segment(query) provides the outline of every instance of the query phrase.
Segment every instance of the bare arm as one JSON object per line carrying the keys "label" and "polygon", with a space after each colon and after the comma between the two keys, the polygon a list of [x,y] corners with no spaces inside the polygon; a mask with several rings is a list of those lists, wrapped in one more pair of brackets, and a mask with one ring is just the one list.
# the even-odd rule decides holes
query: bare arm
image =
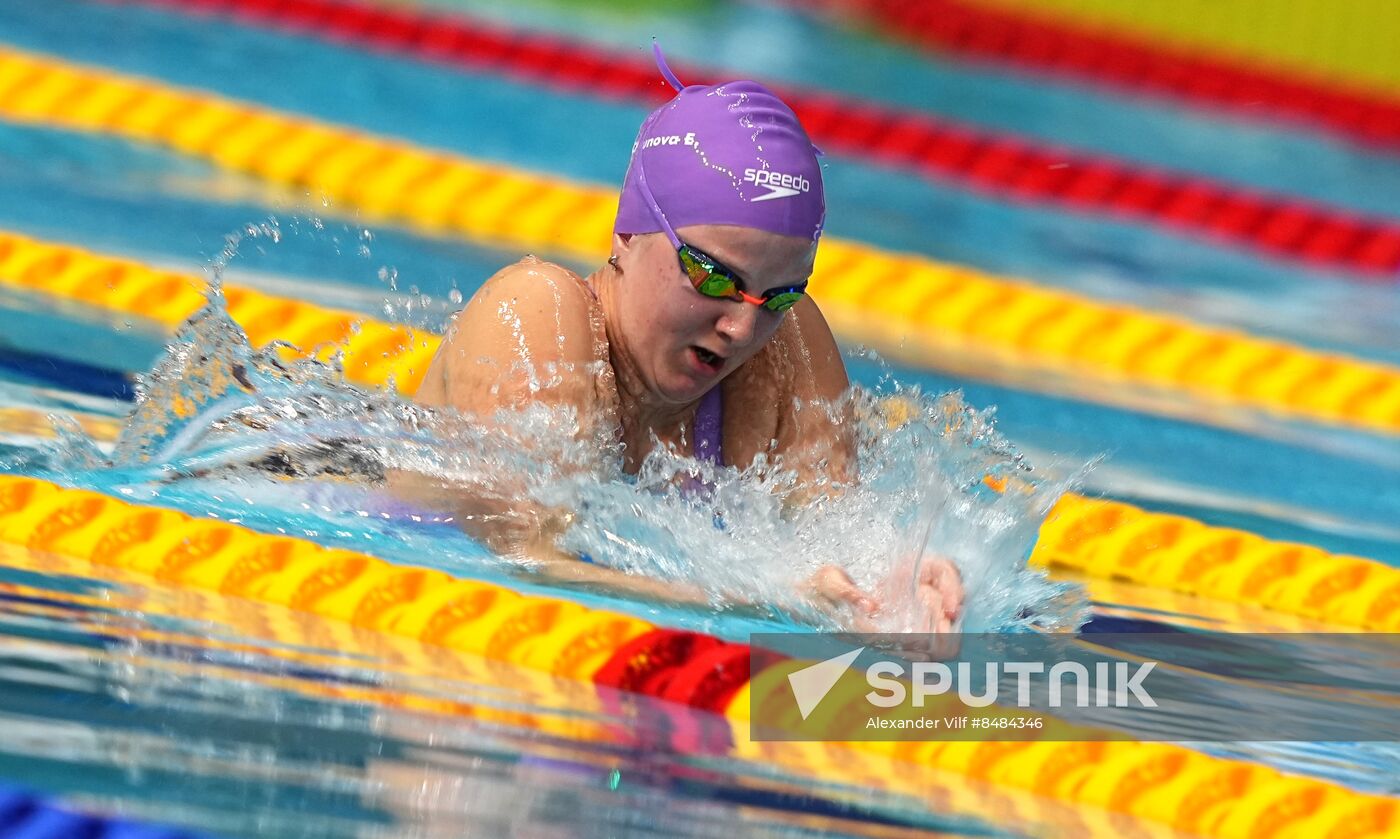
{"label": "bare arm", "polygon": [[[533,403],[577,408],[581,417],[596,417],[599,412],[597,392],[586,366],[599,361],[592,317],[592,300],[579,279],[563,268],[528,257],[491,277],[455,318],[414,399],[424,405],[449,407],[489,423],[499,409],[517,409]],[[557,380],[548,381],[550,370],[564,373]]]}
{"label": "bare arm", "polygon": [[[825,496],[838,495],[858,480],[854,423],[849,401],[842,398],[850,384],[834,336],[813,299],[806,297],[795,306],[773,342],[780,362],[792,365],[782,378],[789,382],[793,410],[778,412],[777,448],[787,467],[798,474],[798,487],[789,498],[791,504],[809,504]],[[933,632],[948,632],[962,610],[963,590],[957,568],[944,557],[930,554],[915,566],[919,577],[917,587],[922,623],[906,629]],[[835,607],[849,609],[856,629],[870,629],[884,606],[856,587],[843,570],[828,565],[811,579],[811,592]]]}
{"label": "bare arm", "polygon": [[[602,409],[595,384],[597,359],[589,294],[577,278],[561,267],[527,257],[492,276],[453,320],[414,400],[429,407],[449,408],[481,427],[497,430],[508,438],[518,430],[499,422],[501,411],[517,411],[533,404],[574,410],[579,420],[574,435],[581,439],[596,432]],[[397,470],[389,475],[391,491],[415,503],[451,514],[463,528],[498,552],[541,559],[563,525],[562,512],[543,508],[523,498],[524,480],[516,474],[491,475],[489,485],[455,486],[437,476]]]}
{"label": "bare arm", "polygon": [[[477,423],[511,434],[510,422],[500,426],[497,413],[537,405],[572,409],[579,419],[574,438],[584,440],[615,425],[605,387],[599,389],[603,363],[593,300],[578,278],[558,266],[528,258],[495,274],[474,296],[454,320],[414,399],[422,405],[450,408]],[[454,486],[434,476],[399,470],[388,474],[392,492],[418,505],[447,512],[468,533],[501,554],[529,560],[542,575],[563,584],[683,602],[704,603],[709,600],[700,589],[636,576],[582,562],[557,548],[557,539],[569,525],[569,511],[546,508],[525,496],[520,475],[493,475],[490,486]]]}
{"label": "bare arm", "polygon": [[778,413],[777,448],[788,468],[798,473],[800,487],[793,502],[809,503],[822,495],[837,491],[855,480],[856,455],[853,419],[849,414],[849,402],[842,398],[850,385],[839,348],[815,301],[809,295],[794,306],[775,340],[775,349],[792,369],[785,378],[790,384],[788,397],[791,408]]}

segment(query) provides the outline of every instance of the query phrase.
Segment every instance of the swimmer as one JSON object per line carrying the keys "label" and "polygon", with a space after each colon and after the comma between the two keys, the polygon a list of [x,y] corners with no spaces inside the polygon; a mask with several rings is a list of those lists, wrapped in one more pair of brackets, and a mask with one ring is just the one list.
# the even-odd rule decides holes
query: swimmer
{"label": "swimmer", "polygon": [[[790,109],[765,87],[751,81],[681,87],[657,50],[658,66],[679,94],[650,114],[641,127],[623,184],[607,263],[586,277],[529,256],[492,276],[456,316],[415,397],[423,405],[450,408],[488,423],[498,410],[539,403],[572,407],[580,421],[580,439],[603,429],[621,440],[625,471],[634,475],[656,441],[717,465],[744,467],[761,455],[779,455],[809,496],[837,492],[854,481],[855,446],[850,424],[831,409],[849,385],[836,342],[815,301],[806,292],[826,212],[818,152]],[[503,533],[507,517],[476,511],[463,519],[498,522],[472,534],[494,546],[545,560],[554,576],[583,581],[624,575],[563,555],[552,543],[566,525],[559,514],[537,523],[533,534]],[[959,574],[945,558],[929,557],[921,565],[918,587],[931,631],[948,631],[961,612],[963,592]],[[858,627],[868,628],[881,606],[837,567],[827,566],[808,580],[807,593],[830,608],[850,610]],[[421,502],[433,499],[433,489],[394,475],[394,487]],[[558,378],[542,388],[536,373],[545,370],[601,371]],[[625,587],[643,591],[645,584],[631,580]],[[675,595],[658,583],[651,593]]]}

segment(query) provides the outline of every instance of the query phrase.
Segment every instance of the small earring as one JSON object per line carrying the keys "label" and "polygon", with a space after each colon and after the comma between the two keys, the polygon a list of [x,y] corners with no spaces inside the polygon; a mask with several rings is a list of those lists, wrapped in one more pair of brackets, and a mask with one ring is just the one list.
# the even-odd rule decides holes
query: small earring
{"label": "small earring", "polygon": [[611,255],[608,260],[608,264],[614,268],[620,270],[619,265],[619,257],[616,255]]}

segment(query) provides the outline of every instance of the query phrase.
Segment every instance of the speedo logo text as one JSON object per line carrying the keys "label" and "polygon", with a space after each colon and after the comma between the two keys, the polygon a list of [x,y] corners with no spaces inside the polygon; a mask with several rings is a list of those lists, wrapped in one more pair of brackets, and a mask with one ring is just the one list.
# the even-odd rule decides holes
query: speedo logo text
{"label": "speedo logo text", "polygon": [[744,170],[744,181],[768,189],[768,193],[751,200],[755,202],[785,198],[809,192],[811,188],[811,181],[800,175],[793,175],[770,170],[758,170],[750,168]]}

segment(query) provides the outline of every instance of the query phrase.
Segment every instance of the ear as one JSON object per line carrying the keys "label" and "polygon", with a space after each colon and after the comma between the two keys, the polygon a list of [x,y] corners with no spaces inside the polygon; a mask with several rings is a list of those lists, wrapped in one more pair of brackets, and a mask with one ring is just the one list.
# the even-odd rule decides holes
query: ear
{"label": "ear", "polygon": [[630,233],[614,233],[612,243],[613,253],[619,256],[623,256],[630,252],[632,239],[634,234]]}

